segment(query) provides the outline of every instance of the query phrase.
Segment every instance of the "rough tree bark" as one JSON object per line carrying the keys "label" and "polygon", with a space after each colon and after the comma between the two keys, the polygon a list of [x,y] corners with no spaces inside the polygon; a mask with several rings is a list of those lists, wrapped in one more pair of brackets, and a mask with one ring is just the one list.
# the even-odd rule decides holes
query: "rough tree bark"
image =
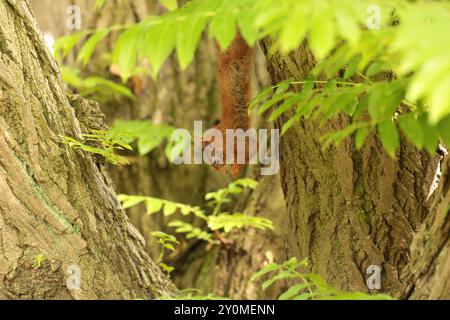
{"label": "rough tree bark", "polygon": [[403,275],[403,281],[405,285],[403,297],[414,299],[450,299],[450,158],[443,164],[443,171],[438,189],[429,214],[420,228],[411,245],[411,260],[405,269]]}
{"label": "rough tree bark", "polygon": [[[320,138],[326,132],[338,130],[349,123],[349,119],[342,116],[322,126],[314,121],[302,120],[281,139],[281,179],[286,201],[288,220],[286,233],[288,255],[300,257],[309,257],[314,270],[327,278],[333,285],[346,290],[366,290],[366,268],[370,265],[382,266],[382,290],[400,298],[405,281],[401,277],[402,269],[410,263],[410,247],[413,237],[426,217],[434,221],[436,213],[429,211],[430,205],[427,199],[439,160],[438,156],[431,156],[424,152],[419,152],[403,141],[396,160],[389,159],[376,136],[370,136],[362,150],[357,151],[351,138],[346,139],[339,147],[331,147],[323,152]],[[286,56],[268,55],[268,68],[274,84],[289,78],[305,79],[316,62],[304,45],[302,48]],[[442,291],[429,296],[449,297],[450,292],[442,286]],[[268,53],[271,42],[269,38],[262,43]],[[280,128],[290,117],[286,116],[277,121]],[[433,262],[432,255],[420,258]],[[445,240],[436,234],[436,241]],[[448,238],[448,232],[442,234]],[[433,229],[426,228],[427,232]]]}
{"label": "rough tree bark", "polygon": [[[59,142],[62,135],[80,137],[82,130],[92,126],[101,126],[101,113],[97,104],[69,94],[62,81],[58,68],[45,45],[27,1],[0,0],[0,232],[0,299],[44,298],[48,299],[153,298],[159,295],[172,293],[176,290],[146,254],[141,236],[134,228],[119,205],[104,167],[90,157],[74,151]],[[67,270],[70,265],[77,265],[81,272],[81,289],[69,290],[65,284],[68,277]]]}

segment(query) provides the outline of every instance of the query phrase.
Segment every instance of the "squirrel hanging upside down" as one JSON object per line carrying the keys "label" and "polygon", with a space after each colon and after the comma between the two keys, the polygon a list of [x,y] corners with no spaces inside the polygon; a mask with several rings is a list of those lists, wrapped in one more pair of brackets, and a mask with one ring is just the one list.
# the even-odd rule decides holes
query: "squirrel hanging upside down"
{"label": "squirrel hanging upside down", "polygon": [[[240,175],[249,158],[249,149],[246,147],[245,164],[237,164],[237,144],[234,145],[235,149],[232,155],[226,153],[226,129],[232,129],[234,130],[241,129],[246,132],[250,126],[250,119],[248,113],[248,105],[251,99],[251,74],[253,62],[253,49],[248,45],[239,32],[232,43],[225,52],[221,51],[220,46],[216,43],[219,53],[219,84],[221,104],[221,116],[219,124],[214,127],[222,133],[223,141],[215,141],[214,138],[204,138],[203,143],[204,148],[213,142],[217,148],[222,149],[223,158],[222,161],[212,161],[212,166],[221,173],[229,174],[233,177]],[[227,160],[233,159],[232,164],[226,164]]]}

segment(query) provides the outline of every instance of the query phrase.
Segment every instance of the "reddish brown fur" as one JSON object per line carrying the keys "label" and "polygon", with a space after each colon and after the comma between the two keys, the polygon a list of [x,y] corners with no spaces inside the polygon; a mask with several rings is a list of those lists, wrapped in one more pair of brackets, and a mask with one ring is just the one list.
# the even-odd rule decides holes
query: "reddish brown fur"
{"label": "reddish brown fur", "polygon": [[[250,125],[250,121],[247,108],[251,98],[251,73],[253,61],[253,49],[245,41],[239,32],[228,49],[224,52],[220,51],[218,44],[219,54],[219,82],[221,102],[221,116],[220,123],[215,127],[222,132],[224,139],[222,146],[226,146],[225,131],[228,129],[240,129],[247,130]],[[240,174],[243,165],[233,164],[231,167],[231,173],[234,177]],[[214,165],[214,168],[222,172],[227,171],[226,165]],[[236,163],[237,152],[235,149],[234,159]],[[226,153],[223,159],[227,159]]]}
{"label": "reddish brown fur", "polygon": [[253,49],[251,49],[242,37],[240,33],[238,34],[226,52],[219,52],[219,82],[222,107],[221,121],[217,128],[232,129],[236,129],[240,128],[246,130],[249,126],[249,120],[247,106],[251,99],[251,73],[253,61]]}

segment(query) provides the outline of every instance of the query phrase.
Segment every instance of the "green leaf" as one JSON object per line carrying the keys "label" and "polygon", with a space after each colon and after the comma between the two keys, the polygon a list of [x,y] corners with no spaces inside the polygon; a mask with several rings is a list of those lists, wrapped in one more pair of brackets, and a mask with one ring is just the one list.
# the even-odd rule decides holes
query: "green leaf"
{"label": "green leaf", "polygon": [[437,127],[430,125],[429,116],[428,114],[421,114],[419,118],[419,121],[421,125],[423,131],[424,141],[424,146],[427,151],[432,154],[435,153],[438,146],[438,131]]}
{"label": "green leaf", "polygon": [[259,182],[253,179],[249,178],[243,178],[237,180],[233,183],[230,185],[234,185],[233,184],[241,186],[245,188],[252,189],[256,189],[259,184]]}
{"label": "green leaf", "polygon": [[175,203],[169,202],[165,202],[164,204],[164,208],[163,213],[165,216],[169,216],[174,214],[177,208],[177,205]]}
{"label": "green leaf", "polygon": [[290,51],[298,48],[304,39],[308,29],[308,25],[307,6],[306,6],[300,2],[295,4],[288,16],[279,36],[279,41],[281,50],[283,53],[287,53]]}
{"label": "green leaf", "polygon": [[314,295],[309,292],[306,292],[293,298],[293,300],[307,300],[314,297]]}
{"label": "green leaf", "polygon": [[100,95],[102,99],[108,99],[112,93],[119,94],[133,99],[134,95],[128,87],[100,77],[94,76],[83,78],[80,75],[81,71],[78,69],[65,66],[61,66],[61,71],[62,77],[65,83],[79,91],[79,94],[85,97],[90,97],[96,94]]}
{"label": "green leaf", "polygon": [[290,271],[282,271],[272,278],[264,282],[262,285],[263,290],[267,289],[269,287],[275,283],[275,282],[287,279],[293,279],[297,278],[297,275],[294,274]]}
{"label": "green leaf", "polygon": [[163,271],[168,272],[166,273],[171,273],[175,268],[166,264],[162,262],[160,262],[159,265]]}
{"label": "green leaf", "polygon": [[450,146],[450,116],[449,116],[440,121],[437,126],[439,135],[440,137],[444,142],[447,146]]}
{"label": "green leaf", "polygon": [[360,100],[354,111],[352,115],[354,117],[356,117],[360,115],[368,108],[369,102],[369,95],[363,95],[365,96],[361,99]]}
{"label": "green leaf", "polygon": [[210,37],[217,39],[218,42],[222,51],[226,50],[232,42],[236,36],[237,27],[236,20],[236,14],[233,9],[239,1],[233,0],[228,0],[222,2],[221,6],[218,12],[212,19],[209,29],[209,33]]}
{"label": "green leaf", "polygon": [[178,7],[178,5],[177,0],[160,0],[158,1],[162,4],[170,11],[176,10]]}
{"label": "green leaf", "polygon": [[307,260],[304,259],[299,263],[297,258],[295,257],[293,257],[286,261],[282,265],[291,269],[294,270],[299,267],[300,263],[301,264],[307,263]]}
{"label": "green leaf", "polygon": [[139,48],[142,42],[143,37],[142,26],[137,25],[129,28],[123,33],[122,33],[117,42],[113,54],[113,61],[118,63],[120,70],[120,74],[123,82],[125,82],[134,72],[136,68],[138,53]]}
{"label": "green leaf", "polygon": [[137,140],[138,149],[140,156],[145,156],[153,150],[162,144],[164,140],[170,138],[175,128],[167,125],[158,125],[153,123],[149,121],[125,121],[119,120],[114,123],[114,125],[110,128],[110,132],[126,132],[130,138],[129,143]]}
{"label": "green leaf", "polygon": [[176,228],[174,232],[180,233],[184,233],[186,234],[186,238],[189,239],[195,238],[201,240],[206,241],[211,243],[212,241],[212,235],[208,232],[194,226],[188,223],[183,222],[178,220],[169,223],[168,226]]}
{"label": "green leaf", "polygon": [[235,229],[239,229],[247,227],[262,229],[273,229],[273,225],[271,220],[265,218],[248,216],[241,213],[237,213],[231,214],[222,213],[215,216],[210,216],[208,220],[208,227],[212,230],[218,230],[223,229],[225,233],[228,233]]}
{"label": "green leaf", "polygon": [[208,22],[208,18],[200,14],[196,15],[192,15],[187,19],[184,20],[179,23],[177,36],[176,45],[179,63],[181,68],[184,69],[192,62],[197,46],[207,22]]}
{"label": "green leaf", "polygon": [[304,101],[308,99],[311,93],[314,86],[314,80],[310,78],[304,86],[301,92],[290,97],[284,101],[284,103],[274,110],[271,114],[268,120],[270,121],[274,121],[285,112],[291,108],[295,105]]}
{"label": "green leaf", "polygon": [[79,41],[85,37],[86,33],[81,32],[71,35],[62,37],[56,40],[55,45],[54,43],[55,57],[58,61],[60,59],[64,59],[73,48]]}
{"label": "green leaf", "polygon": [[164,248],[165,248],[173,252],[177,251],[176,250],[173,245],[166,243],[165,245],[164,243]]}
{"label": "green leaf", "polygon": [[154,77],[158,74],[163,64],[169,56],[175,47],[176,41],[176,31],[175,24],[172,20],[168,20],[167,22],[150,26],[146,32],[144,38],[145,44],[143,49],[143,53],[144,57],[148,57],[152,65],[152,73]]}
{"label": "green leaf", "polygon": [[231,13],[227,15],[216,15],[213,19],[210,25],[210,35],[216,38],[219,44],[222,51],[226,50],[235,38],[237,29],[236,27],[235,18]]}
{"label": "green leaf", "polygon": [[269,263],[269,264],[265,266],[265,267],[254,274],[253,275],[250,280],[252,282],[263,276],[268,273],[279,269],[280,267],[278,264],[274,263]]}
{"label": "green leaf", "polygon": [[263,114],[268,110],[278,103],[295,95],[289,91],[288,93],[274,94],[271,99],[270,99],[263,104],[258,110],[258,115],[262,115]]}
{"label": "green leaf", "polygon": [[355,19],[355,15],[350,8],[342,7],[338,6],[336,9],[336,22],[338,31],[340,36],[344,39],[348,41],[352,44],[356,44],[359,39],[360,35],[360,29],[358,25],[358,21]]}
{"label": "green leaf", "polygon": [[96,32],[92,35],[89,38],[84,44],[80,50],[77,57],[77,62],[81,62],[85,67],[89,61],[98,43],[103,39],[109,34],[109,30],[105,29],[107,30],[101,30]]}
{"label": "green leaf", "polygon": [[250,102],[248,109],[251,110],[255,108],[258,104],[267,99],[274,89],[274,87],[270,86],[265,88]]}
{"label": "green leaf", "polygon": [[293,298],[293,297],[298,295],[301,291],[309,287],[309,284],[307,283],[299,283],[292,286],[277,299],[280,300],[287,300]]}
{"label": "green leaf", "polygon": [[314,18],[311,30],[310,29],[309,43],[313,53],[319,59],[323,59],[333,48],[335,44],[335,33],[334,22],[331,10],[324,10],[317,14]]}
{"label": "green leaf", "polygon": [[134,196],[122,195],[118,195],[118,198],[121,203],[123,208],[126,209],[133,207],[145,201],[147,199],[144,197]]}
{"label": "green leaf", "polygon": [[365,140],[370,132],[368,128],[366,127],[362,127],[364,128],[360,128],[356,131],[355,140],[355,146],[357,150],[359,150],[361,149],[363,145]]}
{"label": "green leaf", "polygon": [[360,92],[355,90],[355,87],[350,89],[346,89],[338,91],[336,89],[336,94],[331,97],[323,104],[324,110],[326,106],[329,105],[329,110],[323,113],[328,119],[336,115],[342,111],[344,111],[348,114],[353,114],[359,102],[358,99],[358,95]]}
{"label": "green leaf", "polygon": [[360,57],[359,57],[352,59],[352,60],[349,65],[345,68],[344,76],[344,80],[346,80],[352,77],[356,72],[357,71],[360,60]]}
{"label": "green leaf", "polygon": [[354,123],[349,125],[338,131],[329,133],[327,134],[322,138],[323,142],[323,148],[326,149],[333,143],[336,145],[340,145],[340,144],[343,140],[351,135],[357,130],[359,129],[368,127],[369,124],[364,122],[356,122]]}
{"label": "green leaf", "polygon": [[150,215],[158,212],[162,209],[163,203],[161,200],[152,198],[147,198],[146,201],[147,214]]}
{"label": "green leaf", "polygon": [[412,144],[413,143],[418,149],[422,149],[424,142],[424,134],[420,122],[418,121],[413,113],[409,113],[403,115],[399,117],[398,121],[399,125],[403,132]]}
{"label": "green leaf", "polygon": [[450,76],[448,76],[439,83],[437,83],[435,87],[430,94],[430,99],[429,97],[430,105],[430,116],[429,118],[430,124],[435,125],[446,116],[450,115]]}
{"label": "green leaf", "polygon": [[295,124],[300,120],[300,116],[296,115],[293,117],[292,117],[283,125],[281,135],[282,136]]}
{"label": "green leaf", "polygon": [[243,37],[250,46],[253,46],[258,39],[260,35],[259,29],[256,25],[255,21],[258,13],[251,10],[251,9],[242,9],[238,21],[239,29]]}
{"label": "green leaf", "polygon": [[395,152],[399,144],[399,138],[397,130],[395,123],[391,120],[386,120],[378,125],[378,130],[382,144],[385,149],[389,155],[393,158],[395,158]]}
{"label": "green leaf", "polygon": [[381,72],[384,72],[389,70],[389,68],[386,64],[386,63],[379,61],[374,61],[374,62],[370,64],[365,73],[365,74],[367,77],[371,77]]}
{"label": "green leaf", "polygon": [[403,83],[399,82],[391,82],[389,83],[381,83],[374,85],[370,93],[369,102],[369,112],[371,117],[374,122],[382,122],[388,120],[390,120],[400,105],[404,97]]}

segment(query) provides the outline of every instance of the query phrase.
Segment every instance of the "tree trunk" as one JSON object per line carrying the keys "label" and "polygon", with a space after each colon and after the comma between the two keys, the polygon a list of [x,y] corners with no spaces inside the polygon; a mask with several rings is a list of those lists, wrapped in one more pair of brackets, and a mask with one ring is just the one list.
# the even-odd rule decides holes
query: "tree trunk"
{"label": "tree trunk", "polygon": [[[326,132],[338,130],[349,123],[349,119],[342,116],[321,126],[316,121],[302,120],[282,137],[280,146],[281,162],[281,179],[286,201],[288,221],[286,232],[288,256],[309,257],[313,271],[320,273],[334,286],[351,291],[361,290],[366,291],[366,268],[373,264],[382,267],[382,290],[398,297],[404,285],[400,277],[401,271],[410,261],[410,245],[414,235],[419,229],[429,210],[427,199],[439,159],[424,152],[419,152],[403,141],[396,160],[389,159],[376,136],[369,137],[361,151],[356,150],[352,138],[348,138],[338,147],[331,147],[323,152],[320,139]],[[316,62],[305,45],[301,49],[286,56],[275,54],[268,57],[268,68],[274,84],[289,78],[305,79]],[[271,44],[271,40],[264,40],[263,45],[266,54]],[[283,117],[276,124],[280,128],[290,117]]]}
{"label": "tree trunk", "polygon": [[436,196],[429,214],[422,225],[411,246],[412,250],[411,259],[404,272],[403,277],[403,281],[405,284],[404,297],[412,299],[450,299],[450,194],[450,159],[447,159],[444,165],[439,188],[436,192]]}
{"label": "tree trunk", "polygon": [[[80,138],[83,128],[94,125],[101,127],[101,114],[98,105],[67,93],[56,65],[44,43],[27,1],[0,0],[0,195],[0,299],[86,299],[153,298],[160,295],[173,293],[176,289],[165,277],[144,251],[142,236],[133,228],[118,202],[104,167],[90,157],[74,151],[60,143],[60,136],[74,136]],[[77,281],[71,282],[77,275],[79,269],[81,278],[79,289]]]}

